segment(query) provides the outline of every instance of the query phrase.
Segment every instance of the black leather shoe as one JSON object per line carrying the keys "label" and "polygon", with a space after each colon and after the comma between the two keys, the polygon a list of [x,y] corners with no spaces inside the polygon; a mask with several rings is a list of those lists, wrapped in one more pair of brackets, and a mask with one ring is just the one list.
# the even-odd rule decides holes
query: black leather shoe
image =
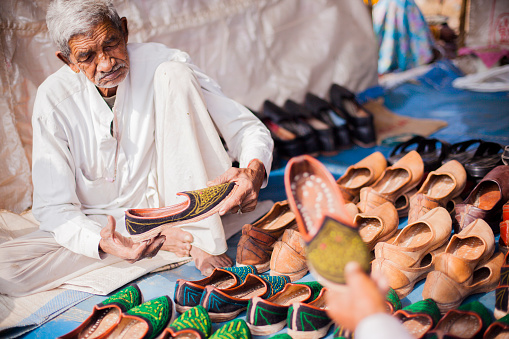
{"label": "black leather shoe", "polygon": [[286,129],[295,134],[303,140],[305,147],[305,151],[300,154],[318,154],[320,150],[320,147],[318,139],[312,127],[299,117],[295,117],[289,112],[269,100],[265,100],[263,107],[263,113],[278,125]]}
{"label": "black leather shoe", "polygon": [[264,124],[269,130],[274,141],[273,162],[273,168],[276,169],[280,164],[280,158],[290,158],[299,155],[304,154],[305,150],[303,139],[300,137],[280,126],[274,122],[268,117],[263,114],[263,112],[257,112],[250,109],[253,114],[264,123]]}
{"label": "black leather shoe", "polygon": [[309,125],[314,131],[318,139],[320,147],[320,151],[324,153],[331,153],[336,151],[337,149],[336,141],[335,141],[333,129],[322,121],[313,116],[311,112],[304,106],[292,100],[288,99],[284,105],[284,109],[292,114],[292,115],[301,119]]}
{"label": "black leather shoe", "polygon": [[307,93],[305,99],[305,105],[316,118],[322,121],[332,128],[335,137],[337,149],[344,149],[352,147],[352,142],[346,120],[344,119],[335,112],[327,101],[311,93]]}
{"label": "black leather shoe", "polygon": [[373,147],[376,143],[376,138],[373,114],[360,105],[356,99],[355,94],[343,87],[336,84],[333,84],[330,88],[330,97],[331,103],[334,108],[342,117],[346,119],[353,141],[361,147]]}

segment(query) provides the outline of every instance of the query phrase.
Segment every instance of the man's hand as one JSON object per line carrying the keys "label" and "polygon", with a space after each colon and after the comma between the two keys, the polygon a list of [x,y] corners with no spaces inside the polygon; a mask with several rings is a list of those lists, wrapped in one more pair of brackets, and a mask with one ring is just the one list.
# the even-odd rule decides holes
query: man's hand
{"label": "man's hand", "polygon": [[162,234],[156,237],[139,243],[134,243],[131,238],[122,236],[121,234],[115,231],[116,224],[115,220],[112,216],[108,216],[108,224],[100,231],[101,239],[99,245],[100,249],[106,253],[111,254],[132,263],[145,258],[150,258],[156,255],[166,239]]}
{"label": "man's hand", "polygon": [[262,162],[257,159],[251,161],[247,168],[229,168],[224,174],[209,182],[206,184],[209,186],[217,185],[229,182],[235,182],[238,186],[234,194],[227,199],[219,212],[220,215],[224,215],[228,212],[232,213],[243,212],[249,212],[255,209],[257,203],[259,191],[263,182],[265,175],[265,168]]}

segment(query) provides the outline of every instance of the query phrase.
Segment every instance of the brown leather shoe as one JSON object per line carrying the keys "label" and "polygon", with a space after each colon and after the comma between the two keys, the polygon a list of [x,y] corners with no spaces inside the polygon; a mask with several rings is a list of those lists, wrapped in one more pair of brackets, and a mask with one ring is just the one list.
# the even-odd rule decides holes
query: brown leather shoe
{"label": "brown leather shoe", "polygon": [[281,240],[275,243],[270,262],[271,275],[284,275],[289,276],[292,282],[300,279],[305,276],[308,271],[308,267],[306,261],[306,252],[305,243],[301,235],[297,230],[291,229],[287,229],[283,234]]}
{"label": "brown leather shoe", "polygon": [[424,165],[421,156],[415,151],[411,151],[393,165],[394,166],[387,167],[382,175],[372,186],[362,188],[360,194],[360,201],[357,205],[362,212],[366,212],[386,202],[390,202],[394,204],[397,199],[403,194],[415,188],[420,182],[423,175]]}
{"label": "brown leather shoe", "polygon": [[463,228],[471,223],[476,219],[484,219],[491,227],[496,235],[499,231],[499,226],[503,206],[509,199],[509,166],[505,165],[501,165],[490,171],[475,187],[462,204],[458,204],[455,208],[456,212],[456,221],[454,227],[455,233],[459,233]]}
{"label": "brown leather shoe", "polygon": [[355,216],[354,221],[357,225],[361,237],[370,251],[372,251],[376,244],[387,240],[391,238],[397,230],[399,223],[398,215],[396,209],[392,203],[387,202],[368,212],[364,213],[360,213]]}
{"label": "brown leather shoe", "polygon": [[403,194],[399,197],[398,197],[394,203],[400,219],[403,218],[408,217],[408,215],[410,207],[410,198],[417,192],[417,188],[415,188]]}
{"label": "brown leather shoe", "polygon": [[275,242],[280,238],[284,231],[295,224],[295,215],[290,209],[287,200],[279,202],[276,202],[269,212],[255,223],[243,225],[242,234],[237,247],[237,254],[236,259],[237,265],[254,265],[260,273],[267,271],[270,265],[270,260]]}
{"label": "brown leather shoe", "polygon": [[466,184],[467,174],[462,164],[455,160],[451,160],[436,170],[429,173],[426,179],[416,194],[411,197],[408,221],[410,223],[416,220],[434,208],[439,207],[446,207],[448,203],[462,192]]}
{"label": "brown leather shoe", "polygon": [[380,176],[387,167],[387,161],[381,152],[375,152],[353,165],[348,167],[345,173],[336,181],[346,203],[350,202],[357,203],[359,200],[359,195],[361,188],[372,185]]}
{"label": "brown leather shoe", "polygon": [[500,278],[500,272],[504,257],[502,252],[496,252],[485,264],[477,266],[470,279],[461,284],[449,277],[446,273],[436,270],[429,273],[425,282],[422,294],[423,298],[432,298],[436,303],[442,313],[444,313],[459,306],[465,298],[473,294],[490,292],[496,288]]}

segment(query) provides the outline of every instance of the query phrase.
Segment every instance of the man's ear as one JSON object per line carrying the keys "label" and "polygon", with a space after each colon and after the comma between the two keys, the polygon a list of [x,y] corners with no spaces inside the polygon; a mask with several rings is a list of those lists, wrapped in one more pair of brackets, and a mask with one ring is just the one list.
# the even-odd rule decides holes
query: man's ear
{"label": "man's ear", "polygon": [[126,17],[122,17],[121,20],[122,29],[124,37],[125,43],[129,42],[128,41],[128,32],[127,21]]}
{"label": "man's ear", "polygon": [[79,73],[80,71],[79,67],[71,62],[61,51],[56,51],[55,54],[60,60],[71,68],[75,73]]}

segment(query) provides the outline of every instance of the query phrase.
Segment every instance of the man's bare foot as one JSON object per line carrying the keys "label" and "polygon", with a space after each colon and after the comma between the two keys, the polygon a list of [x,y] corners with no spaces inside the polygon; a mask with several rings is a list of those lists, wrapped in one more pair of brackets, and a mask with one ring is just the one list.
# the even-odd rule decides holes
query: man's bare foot
{"label": "man's bare foot", "polygon": [[232,260],[226,254],[216,255],[212,255],[202,250],[197,247],[193,246],[190,252],[191,255],[194,260],[196,266],[204,276],[209,276],[215,268],[224,267],[231,267],[233,264]]}
{"label": "man's bare foot", "polygon": [[167,251],[172,252],[181,257],[191,256],[190,253],[192,247],[191,244],[193,240],[193,236],[188,232],[184,231],[177,227],[170,227],[164,229],[161,233],[161,235],[165,235],[166,239],[161,249]]}

